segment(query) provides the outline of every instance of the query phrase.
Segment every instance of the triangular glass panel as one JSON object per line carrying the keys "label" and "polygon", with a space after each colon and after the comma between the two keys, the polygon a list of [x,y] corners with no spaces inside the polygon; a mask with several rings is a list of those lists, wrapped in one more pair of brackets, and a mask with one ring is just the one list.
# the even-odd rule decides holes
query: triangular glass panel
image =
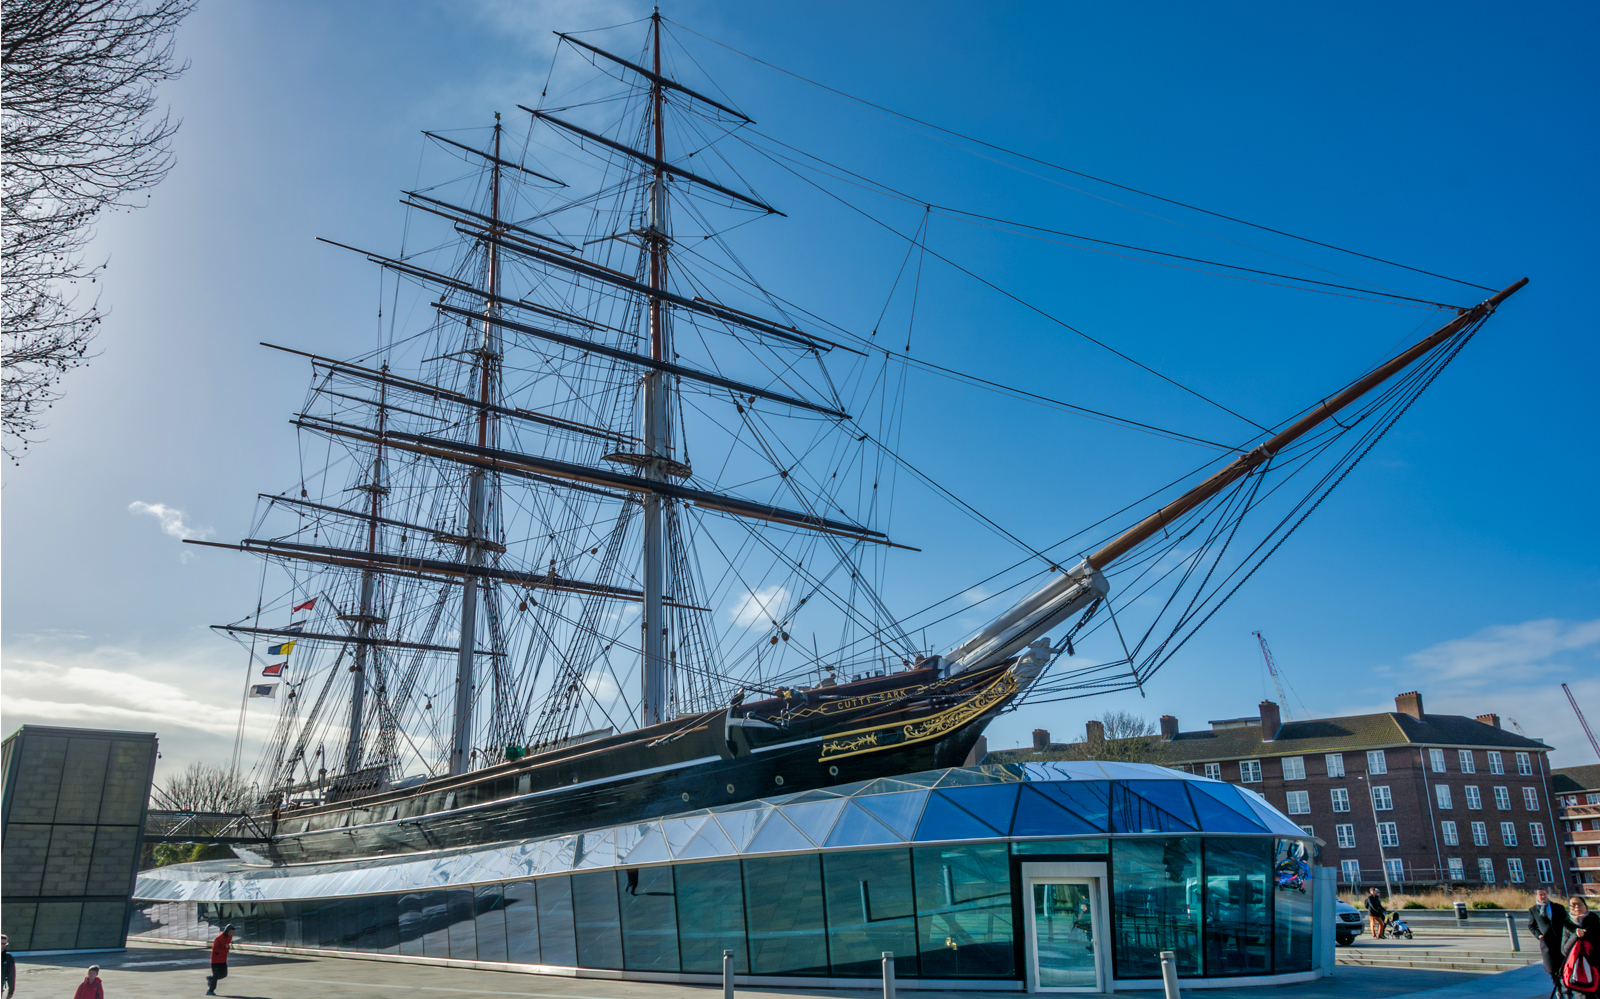
{"label": "triangular glass panel", "polygon": [[853,799],[854,803],[863,807],[905,839],[912,838],[929,792],[924,790],[892,794],[864,796]]}
{"label": "triangular glass panel", "polygon": [[817,789],[798,793],[783,804],[791,804],[836,799],[842,796],[832,791]]}
{"label": "triangular glass panel", "polygon": [[1146,781],[1112,782],[1111,832],[1149,833],[1158,832],[1187,832],[1195,829],[1193,811],[1185,795],[1181,803],[1173,800],[1172,789],[1160,788],[1150,785],[1175,784],[1177,793],[1182,794],[1181,782]]}
{"label": "triangular glass panel", "polygon": [[838,797],[828,800],[789,804],[780,808],[784,815],[800,829],[815,844],[819,846],[825,842],[833,825],[847,800]]}
{"label": "triangular glass panel", "polygon": [[614,840],[616,855],[620,858],[626,855],[639,841],[647,833],[655,828],[653,824],[646,823],[616,827]]}
{"label": "triangular glass panel", "polygon": [[987,768],[965,767],[963,768],[953,768],[945,772],[935,786],[940,788],[967,785],[984,785],[1010,782],[1010,778],[1003,773],[997,774],[987,772]]}
{"label": "triangular glass panel", "polygon": [[1075,815],[1093,831],[1104,832],[1108,829],[1109,817],[1110,782],[1102,780],[1074,780],[1031,783],[1028,787]]}
{"label": "triangular glass panel", "polygon": [[1110,779],[1141,781],[1153,779],[1172,778],[1178,774],[1166,768],[1151,764],[1143,764],[1112,761],[1100,761],[1099,766]]}
{"label": "triangular glass panel", "polygon": [[1071,836],[1104,831],[1103,824],[1098,827],[1091,825],[1080,816],[1060,806],[1030,786],[1025,786],[1020,793],[1014,821],[1010,831],[1013,836]]}
{"label": "triangular glass panel", "polygon": [[541,873],[546,873],[554,871],[566,871],[572,868],[576,845],[575,837],[567,836],[556,840],[548,841],[545,852],[541,858]]}
{"label": "triangular glass panel", "polygon": [[678,854],[709,819],[709,815],[702,813],[693,816],[663,820],[661,825],[667,844],[674,855]]}
{"label": "triangular glass panel", "polygon": [[915,837],[920,841],[988,838],[1003,835],[1001,831],[993,828],[974,815],[954,803],[937,791],[930,795],[923,812]]}
{"label": "triangular glass panel", "polygon": [[736,855],[737,852],[726,834],[716,822],[708,821],[683,849],[674,852],[677,859],[693,859]]}
{"label": "triangular glass panel", "polygon": [[853,846],[894,843],[902,842],[902,838],[852,801],[844,810],[828,838],[825,846]]}
{"label": "triangular glass panel", "polygon": [[651,828],[627,854],[622,862],[633,865],[670,861],[673,857],[662,834],[657,829]]}
{"label": "triangular glass panel", "polygon": [[896,779],[886,778],[881,778],[871,782],[853,796],[872,795],[904,791],[914,790],[919,786]]}
{"label": "triangular glass panel", "polygon": [[1005,832],[1009,830],[1020,785],[1016,784],[991,784],[960,787],[940,788],[941,792],[970,812],[981,817],[986,822]]}
{"label": "triangular glass panel", "polygon": [[908,774],[898,775],[895,779],[899,781],[916,785],[920,787],[933,787],[944,774],[945,770],[935,770]]}
{"label": "triangular glass panel", "polygon": [[1293,836],[1305,836],[1304,830],[1287,818],[1258,793],[1248,788],[1237,788],[1254,812],[1270,831]]}
{"label": "triangular glass panel", "polygon": [[1196,809],[1200,828],[1205,831],[1226,832],[1250,832],[1263,831],[1268,827],[1257,818],[1247,802],[1233,785],[1217,782],[1188,781],[1187,785],[1192,803]]}
{"label": "triangular glass panel", "polygon": [[577,836],[573,869],[615,866],[616,860],[616,852],[612,829],[597,833],[582,833]]}
{"label": "triangular glass panel", "polygon": [[715,818],[736,848],[742,850],[764,819],[771,811],[771,807],[759,807],[732,812],[716,814]]}
{"label": "triangular glass panel", "polygon": [[815,849],[815,845],[778,810],[774,810],[759,828],[744,849],[745,855]]}
{"label": "triangular glass panel", "polygon": [[861,792],[872,781],[856,781],[851,783],[835,785],[828,789],[839,795],[848,796],[853,795]]}
{"label": "triangular glass panel", "polygon": [[751,799],[712,807],[707,810],[714,814],[721,814],[729,812],[734,812],[764,807],[764,803],[759,799]]}

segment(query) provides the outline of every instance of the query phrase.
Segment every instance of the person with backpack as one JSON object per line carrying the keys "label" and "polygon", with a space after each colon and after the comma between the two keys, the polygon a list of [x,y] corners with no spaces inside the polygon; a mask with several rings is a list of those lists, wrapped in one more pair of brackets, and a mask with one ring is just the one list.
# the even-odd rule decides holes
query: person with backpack
{"label": "person with backpack", "polygon": [[1563,929],[1561,950],[1564,957],[1561,983],[1574,992],[1594,994],[1600,988],[1600,973],[1596,967],[1600,962],[1600,916],[1589,910],[1586,900],[1580,894],[1569,897],[1569,924]]}

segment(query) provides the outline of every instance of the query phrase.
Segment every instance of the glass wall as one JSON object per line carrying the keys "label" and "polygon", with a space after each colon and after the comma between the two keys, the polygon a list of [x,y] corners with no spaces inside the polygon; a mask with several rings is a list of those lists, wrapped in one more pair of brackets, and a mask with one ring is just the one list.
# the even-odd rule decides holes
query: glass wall
{"label": "glass wall", "polygon": [[[719,975],[724,950],[732,951],[738,974],[876,979],[884,950],[896,953],[896,975],[911,979],[1018,980],[1014,870],[1035,857],[1004,842],[755,857],[558,875],[511,883],[349,898],[247,903],[140,903],[130,931],[135,935],[207,942],[226,922],[234,922],[241,943],[536,965]],[[1309,971],[1313,963],[1311,862],[1304,841],[1178,836],[1094,842],[1110,852],[1111,940],[1114,975],[1120,979],[1159,979],[1161,950],[1174,950],[1184,977],[1220,977]],[[1182,818],[1152,795],[1146,803],[1111,802],[1130,811],[1159,805],[1164,816]]]}

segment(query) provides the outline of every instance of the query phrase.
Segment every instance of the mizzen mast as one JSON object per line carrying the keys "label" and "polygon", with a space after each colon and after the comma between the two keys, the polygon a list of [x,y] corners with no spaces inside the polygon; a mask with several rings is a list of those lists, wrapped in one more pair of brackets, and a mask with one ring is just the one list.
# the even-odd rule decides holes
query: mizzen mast
{"label": "mizzen mast", "polygon": [[[498,111],[494,128],[494,146],[491,169],[490,239],[484,240],[487,257],[486,294],[477,355],[479,379],[477,445],[483,449],[491,445],[490,421],[499,419],[493,408],[493,396],[500,357],[498,316],[500,276],[499,241],[502,231],[500,214],[501,148],[502,128]],[[479,588],[492,586],[486,579],[470,574],[463,576],[460,634],[454,704],[453,734],[449,760],[449,774],[456,775],[469,771],[475,695],[475,662]],[[488,536],[490,493],[494,486],[488,470],[478,465],[468,475],[467,520],[463,555],[466,566],[482,566]]]}
{"label": "mizzen mast", "polygon": [[[669,719],[671,696],[667,657],[668,633],[664,595],[666,569],[667,521],[670,516],[670,499],[654,490],[643,495],[643,557],[644,594],[642,620],[642,725],[648,726]],[[664,120],[664,90],[661,74],[661,26],[658,8],[652,15],[653,70],[650,95],[655,161],[648,193],[647,222],[643,234],[649,250],[649,314],[651,359],[666,363],[671,355],[661,293],[666,283],[667,252],[670,241],[666,212]],[[642,377],[643,441],[645,456],[641,471],[653,481],[665,481],[671,460],[670,382],[666,372],[653,368]]]}

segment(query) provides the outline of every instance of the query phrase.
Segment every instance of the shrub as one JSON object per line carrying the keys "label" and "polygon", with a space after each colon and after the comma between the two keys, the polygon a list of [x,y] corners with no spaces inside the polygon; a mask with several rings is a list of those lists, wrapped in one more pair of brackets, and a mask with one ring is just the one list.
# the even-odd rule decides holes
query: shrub
{"label": "shrub", "polygon": [[1404,909],[1427,909],[1426,905],[1420,902],[1414,901],[1406,901],[1402,907]]}
{"label": "shrub", "polygon": [[1499,904],[1493,901],[1483,900],[1478,900],[1470,903],[1470,907],[1474,909],[1485,910],[1497,910],[1502,908]]}

